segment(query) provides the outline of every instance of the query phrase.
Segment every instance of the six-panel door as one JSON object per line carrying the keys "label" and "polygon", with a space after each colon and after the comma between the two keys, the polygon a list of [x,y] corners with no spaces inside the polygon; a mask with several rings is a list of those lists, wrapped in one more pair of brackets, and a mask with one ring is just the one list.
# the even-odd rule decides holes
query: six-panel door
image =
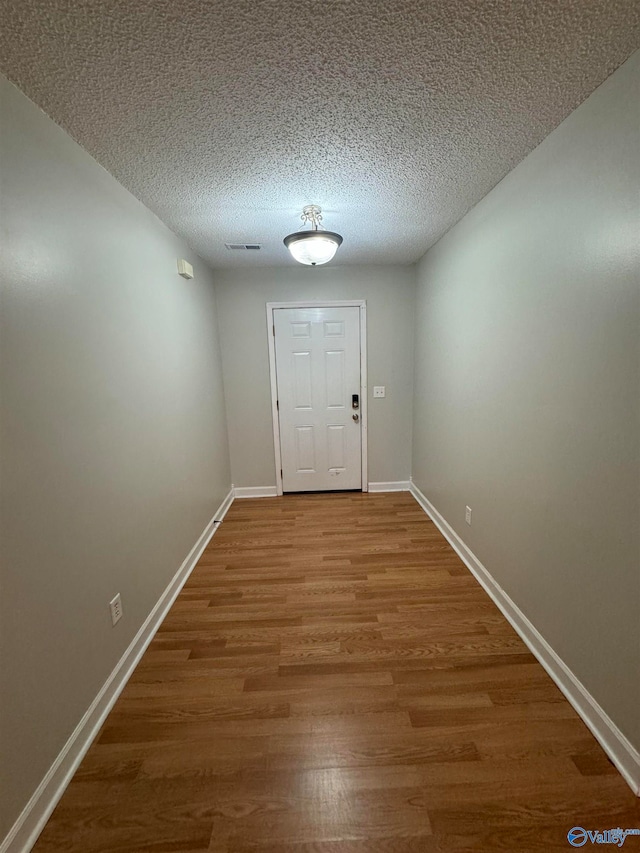
{"label": "six-panel door", "polygon": [[359,409],[353,407],[353,395],[360,394],[360,310],[356,307],[274,309],[276,366],[280,435],[284,492],[303,491],[360,489],[362,485],[361,468],[361,431]]}

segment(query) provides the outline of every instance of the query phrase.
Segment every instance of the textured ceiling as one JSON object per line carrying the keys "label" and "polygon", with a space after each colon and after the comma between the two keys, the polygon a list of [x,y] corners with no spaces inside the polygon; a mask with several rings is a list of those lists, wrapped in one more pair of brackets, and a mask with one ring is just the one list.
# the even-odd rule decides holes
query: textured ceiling
{"label": "textured ceiling", "polygon": [[[535,146],[640,45],[640,5],[634,0],[251,0],[0,0],[0,66],[5,74],[50,115],[124,185],[214,266],[292,264],[281,238],[298,227],[303,204],[321,204],[326,228],[342,232],[345,241],[334,263],[413,262]],[[224,242],[261,242],[261,252],[234,252],[224,249]]]}

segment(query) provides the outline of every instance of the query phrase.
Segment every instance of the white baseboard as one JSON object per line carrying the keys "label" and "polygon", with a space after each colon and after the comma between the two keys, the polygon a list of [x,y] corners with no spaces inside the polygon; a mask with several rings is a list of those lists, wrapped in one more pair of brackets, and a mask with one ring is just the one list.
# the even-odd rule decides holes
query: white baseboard
{"label": "white baseboard", "polygon": [[588,727],[636,795],[640,797],[640,753],[629,741],[594,698],[508,595],[493,578],[491,574],[415,484],[412,480],[410,490],[417,501],[441,532],[547,672]]}
{"label": "white baseboard", "polygon": [[[275,486],[256,486],[254,487],[236,487],[233,489],[234,497],[238,499],[249,498],[277,497],[277,490]],[[410,481],[390,481],[386,482],[368,483],[368,492],[385,492],[410,491]]]}
{"label": "white baseboard", "polygon": [[409,491],[411,485],[410,481],[390,481],[386,482],[370,482],[368,485],[368,492],[388,492]]}
{"label": "white baseboard", "polygon": [[79,723],[0,846],[0,853],[29,853],[114,704],[163,620],[217,529],[233,501],[233,489],[227,496],[191,550]]}
{"label": "white baseboard", "polygon": [[276,486],[256,486],[254,487],[234,487],[233,492],[234,498],[240,499],[249,498],[277,497],[277,491]]}

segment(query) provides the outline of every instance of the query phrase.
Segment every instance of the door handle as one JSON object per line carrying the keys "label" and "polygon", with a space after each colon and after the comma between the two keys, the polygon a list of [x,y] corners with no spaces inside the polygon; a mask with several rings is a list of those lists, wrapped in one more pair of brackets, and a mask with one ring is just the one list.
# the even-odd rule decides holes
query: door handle
{"label": "door handle", "polygon": [[352,414],[352,418],[356,424],[359,420],[359,414],[357,413]]}

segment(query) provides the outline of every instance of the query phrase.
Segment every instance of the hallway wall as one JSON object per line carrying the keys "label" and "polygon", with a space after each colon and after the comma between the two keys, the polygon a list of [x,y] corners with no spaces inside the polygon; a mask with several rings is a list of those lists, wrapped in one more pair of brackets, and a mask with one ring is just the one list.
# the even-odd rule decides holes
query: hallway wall
{"label": "hallway wall", "polygon": [[[415,266],[333,266],[314,268],[297,265],[290,268],[270,268],[217,271],[215,277],[222,347],[225,392],[228,415],[232,478],[236,486],[276,486],[269,372],[266,303],[279,301],[367,299],[369,414],[369,482],[408,481],[410,474],[413,372],[413,313],[415,294]],[[371,394],[373,385],[386,385],[386,398],[373,400]]]}
{"label": "hallway wall", "polygon": [[[639,123],[640,53],[636,53],[431,250],[419,264],[416,322],[413,477],[419,487],[630,740],[640,749],[640,466],[640,364]],[[465,524],[465,505],[472,508],[472,526]]]}
{"label": "hallway wall", "polygon": [[[209,271],[182,242],[12,85],[0,78],[2,201],[1,423],[0,728],[0,836],[2,840],[230,488],[230,478],[214,292]],[[195,280],[187,281],[177,276],[176,259],[184,256],[195,265]],[[124,616],[113,629],[107,604],[120,591]]]}

